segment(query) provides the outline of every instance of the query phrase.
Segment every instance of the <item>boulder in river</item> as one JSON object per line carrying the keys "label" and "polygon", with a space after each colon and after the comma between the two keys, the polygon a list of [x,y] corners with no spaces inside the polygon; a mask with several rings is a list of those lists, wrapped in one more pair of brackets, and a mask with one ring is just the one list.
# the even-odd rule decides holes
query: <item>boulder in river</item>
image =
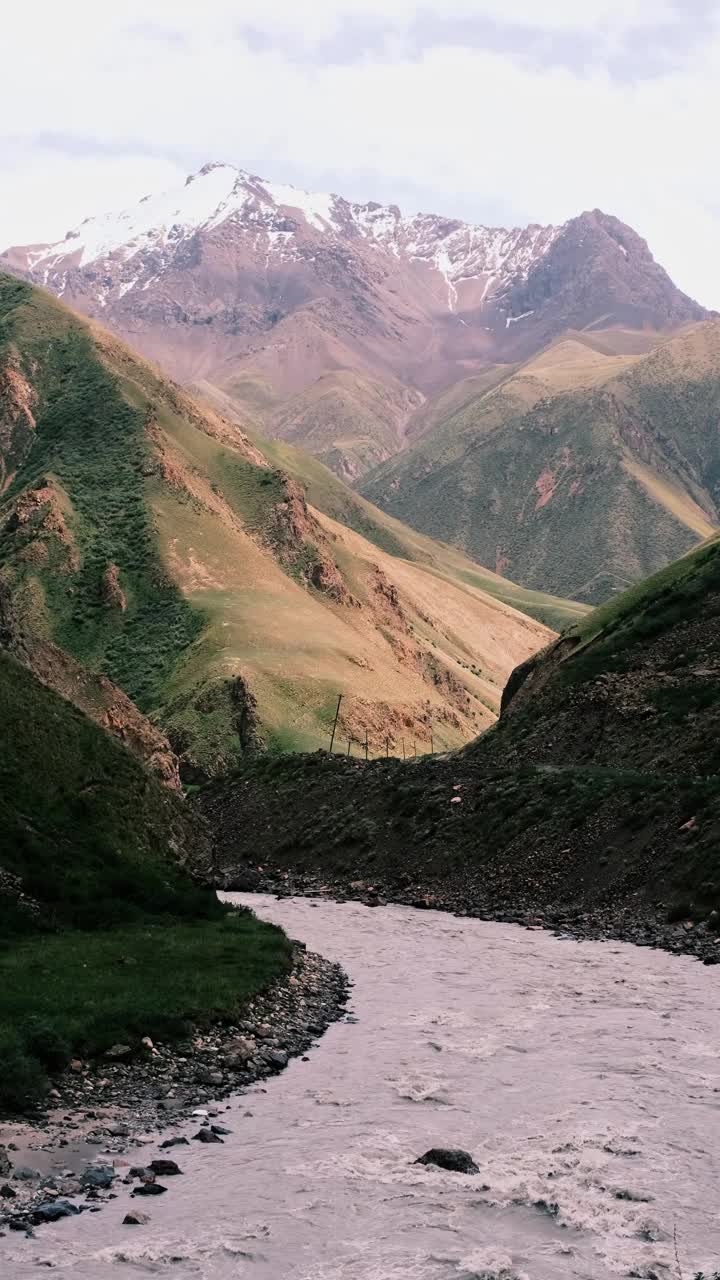
{"label": "boulder in river", "polygon": [[79,1214],[79,1208],[66,1200],[54,1200],[39,1204],[32,1211],[30,1215],[32,1223],[36,1225],[54,1222],[69,1216]]}
{"label": "boulder in river", "polygon": [[188,1139],[183,1136],[176,1136],[172,1138],[164,1140],[160,1145],[160,1149],[168,1149],[180,1145],[189,1145]]}
{"label": "boulder in river", "polygon": [[168,1159],[153,1159],[148,1166],[156,1176],[170,1176],[181,1175],[183,1171],[179,1167],[176,1162]]}
{"label": "boulder in river", "polygon": [[116,1176],[113,1165],[88,1165],[80,1179],[83,1188],[88,1189],[102,1190],[107,1189],[111,1186]]}
{"label": "boulder in river", "polygon": [[209,1128],[201,1128],[197,1134],[193,1135],[193,1139],[204,1143],[222,1143],[223,1139]]}
{"label": "boulder in river", "polygon": [[145,1196],[153,1196],[162,1194],[166,1192],[167,1188],[155,1182],[145,1182],[135,1188],[132,1194],[136,1196],[140,1195]]}
{"label": "boulder in river", "polygon": [[144,1212],[137,1210],[132,1210],[127,1213],[123,1219],[123,1225],[147,1225],[150,1221],[150,1215]]}
{"label": "boulder in river", "polygon": [[446,1170],[466,1174],[476,1174],[480,1172],[479,1168],[470,1154],[462,1149],[431,1148],[413,1163],[417,1164],[434,1166]]}

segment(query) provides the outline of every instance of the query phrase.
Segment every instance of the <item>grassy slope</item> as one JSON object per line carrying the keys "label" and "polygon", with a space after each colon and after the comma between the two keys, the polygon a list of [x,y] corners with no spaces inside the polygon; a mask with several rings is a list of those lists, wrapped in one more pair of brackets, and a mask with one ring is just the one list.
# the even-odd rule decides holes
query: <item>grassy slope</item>
{"label": "grassy slope", "polygon": [[[546,639],[543,631],[505,607],[505,601],[558,625],[578,615],[560,602],[526,594],[368,507],[318,462],[282,445],[268,447],[269,465],[237,428],[200,408],[114,339],[81,321],[44,293],[7,278],[0,285],[0,358],[16,362],[31,388],[37,425],[2,500],[0,568],[22,617],[89,666],[110,676],[168,731],[190,775],[216,772],[237,760],[250,740],[254,714],[269,746],[315,747],[326,741],[338,691],[345,695],[352,733],[369,730],[374,751],[405,722],[408,734],[429,737],[429,717],[438,721],[439,742],[456,746],[492,719],[508,669]],[[292,533],[286,481],[271,468],[275,462],[307,482],[318,507],[370,540],[363,541],[300,511],[306,532]],[[393,618],[373,590],[375,566],[380,560],[391,585],[395,569],[379,552],[394,556],[409,593]],[[356,603],[341,601],[308,583],[320,545]],[[420,618],[416,604],[431,579],[437,586],[434,606]],[[104,584],[111,569],[124,596],[124,608],[106,598]],[[443,613],[463,616],[461,637],[443,625]],[[34,503],[30,517],[21,504]]]}
{"label": "grassy slope", "polygon": [[0,875],[0,1054],[3,1060],[0,1107],[12,1107],[42,1087],[44,1069],[60,1067],[72,1054],[100,1052],[114,1042],[176,1033],[188,1019],[203,1022],[234,1013],[243,999],[288,967],[288,946],[281,932],[224,909],[210,890],[198,887],[178,865],[178,858],[207,859],[207,836],[183,801],[163,787],[118,742],[44,686],[12,658],[0,651],[0,722],[4,728],[0,768],[0,825],[3,835]]}
{"label": "grassy slope", "polygon": [[403,426],[413,406],[414,397],[404,387],[386,385],[350,370],[340,370],[325,375],[275,408],[268,420],[268,433],[292,443],[317,457],[344,479],[352,480],[397,451]]}
{"label": "grassy slope", "polygon": [[588,607],[580,603],[523,587],[483,567],[455,547],[435,540],[403,523],[379,508],[348,487],[317,459],[284,443],[255,435],[256,440],[266,455],[302,483],[313,506],[326,515],[359,533],[371,543],[390,554],[422,566],[429,572],[450,583],[471,585],[555,630],[561,630],[587,612]]}
{"label": "grassy slope", "polygon": [[450,415],[409,449],[370,474],[361,486],[367,497],[435,537],[451,541],[486,563],[496,563],[524,583],[595,603],[680,555],[713,528],[717,517],[715,498],[720,462],[712,416],[720,385],[720,327],[713,321],[691,328],[649,353],[621,355],[589,345],[586,335],[570,335],[513,372],[503,382]]}
{"label": "grassy slope", "polygon": [[[394,761],[365,765],[319,756],[260,762],[243,770],[235,783],[210,789],[201,800],[215,828],[220,865],[231,844],[237,857],[347,881],[366,879],[394,894],[420,896],[428,887],[438,902],[480,909],[603,911],[625,912],[635,926],[661,912],[704,920],[720,905],[720,539],[716,538],[579,622],[545,653],[531,660],[511,678],[506,708],[499,724],[460,752],[407,765]],[[268,806],[280,817],[268,826]]]}

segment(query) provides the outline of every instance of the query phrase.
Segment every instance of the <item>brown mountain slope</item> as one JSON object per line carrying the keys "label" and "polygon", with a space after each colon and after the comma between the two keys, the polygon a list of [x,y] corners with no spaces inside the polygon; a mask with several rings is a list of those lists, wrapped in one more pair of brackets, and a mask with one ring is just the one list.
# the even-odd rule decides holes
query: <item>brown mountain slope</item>
{"label": "brown mountain slope", "polygon": [[[360,398],[314,390],[310,406],[290,407],[265,425],[310,446],[346,475],[377,461],[377,446],[390,451],[401,444],[403,421],[397,410],[406,403],[408,415],[420,395],[434,394],[493,365],[522,361],[569,328],[661,332],[707,316],[706,311],[677,290],[636,232],[597,210],[584,213],[560,227],[488,228],[434,215],[403,216],[395,206],[350,203],[339,196],[308,194],[225,165],[207,165],[177,190],[148,197],[133,209],[87,220],[56,245],[10,249],[0,259],[5,267],[53,290],[72,305],[101,320],[184,382],[204,380],[234,395],[260,382],[270,387],[276,403],[289,400],[325,376],[346,370],[368,382]],[[351,440],[334,453],[338,413]]]}
{"label": "brown mountain slope", "polygon": [[0,441],[6,488],[0,506],[0,573],[27,628],[118,685],[167,732],[187,778],[216,772],[259,744],[315,746],[327,740],[339,693],[344,694],[342,730],[382,752],[386,740],[456,745],[494,719],[507,671],[547,641],[548,629],[513,609],[504,599],[524,600],[524,592],[489,578],[485,592],[482,569],[446,550],[407,532],[407,550],[389,528],[393,523],[361,502],[317,463],[311,464],[334,485],[334,511],[362,512],[358,533],[309,505],[301,485],[271,460],[234,424],[201,407],[103,331],[80,320],[49,296],[11,277],[0,277],[0,367],[11,390],[0,403]]}
{"label": "brown mountain slope", "polygon": [[580,335],[563,338],[421,436],[410,447],[363,479],[362,491],[370,499],[412,525],[456,545],[529,586],[540,587],[593,603],[654,571],[712,532],[718,521],[720,458],[716,426],[720,401],[720,322],[708,321],[691,327],[645,354],[614,354],[603,342],[604,351]]}

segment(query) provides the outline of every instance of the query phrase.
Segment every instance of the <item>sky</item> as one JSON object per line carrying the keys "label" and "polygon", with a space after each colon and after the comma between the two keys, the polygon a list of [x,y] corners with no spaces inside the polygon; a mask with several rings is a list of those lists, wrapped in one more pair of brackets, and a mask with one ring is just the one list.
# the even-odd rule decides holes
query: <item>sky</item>
{"label": "sky", "polygon": [[201,0],[123,0],[113,6],[88,0],[24,0],[3,17],[0,98],[0,247],[57,240],[86,216],[131,204],[146,194],[170,186],[210,160],[225,160],[268,178],[347,197],[398,204],[406,212],[434,212],[490,225],[562,222],[585,209],[599,207],[632,224],[679,286],[708,306],[720,308],[720,177],[715,136],[720,115],[720,0]]}

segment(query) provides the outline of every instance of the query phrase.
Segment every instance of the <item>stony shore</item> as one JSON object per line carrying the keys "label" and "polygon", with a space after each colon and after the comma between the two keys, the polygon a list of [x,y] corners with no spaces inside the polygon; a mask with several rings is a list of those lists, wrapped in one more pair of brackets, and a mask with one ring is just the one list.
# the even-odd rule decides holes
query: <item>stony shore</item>
{"label": "stony shore", "polygon": [[[492,922],[513,923],[529,928],[544,928],[560,936],[583,940],[616,940],[693,957],[707,965],[720,964],[720,932],[716,919],[698,923],[690,920],[668,921],[664,908],[654,912],[644,903],[636,906],[609,906],[591,911],[564,906],[538,908],[531,903],[523,904],[521,897],[512,911],[504,904],[495,904],[474,885],[465,885],[460,881],[426,885],[414,882],[405,886],[385,882],[380,878],[361,880],[338,877],[328,878],[308,873],[267,870],[254,881],[257,891],[271,893],[281,897],[297,896],[324,897],[336,901],[356,900],[372,907],[393,904],[445,911],[455,915]],[[230,875],[224,883],[233,881]]]}
{"label": "stony shore", "polygon": [[[146,1189],[164,1185],[164,1175],[150,1168],[149,1161],[171,1157],[189,1141],[217,1142],[233,1140],[217,1121],[222,1100],[280,1072],[291,1058],[304,1054],[331,1023],[342,1017],[349,990],[348,980],[340,967],[294,943],[292,971],[251,1002],[235,1025],[220,1025],[171,1045],[154,1044],[146,1037],[140,1045],[115,1045],[100,1061],[77,1061],[54,1083],[48,1109],[23,1121],[0,1124],[0,1236],[9,1230],[30,1231],[45,1222],[82,1211],[98,1211],[103,1201],[115,1198],[114,1186],[121,1180],[134,1184],[134,1195],[150,1196],[159,1192]],[[157,1144],[158,1135],[175,1128],[177,1143]],[[145,1152],[149,1143],[158,1147],[146,1161]],[[194,1123],[185,1135],[188,1120]]]}

